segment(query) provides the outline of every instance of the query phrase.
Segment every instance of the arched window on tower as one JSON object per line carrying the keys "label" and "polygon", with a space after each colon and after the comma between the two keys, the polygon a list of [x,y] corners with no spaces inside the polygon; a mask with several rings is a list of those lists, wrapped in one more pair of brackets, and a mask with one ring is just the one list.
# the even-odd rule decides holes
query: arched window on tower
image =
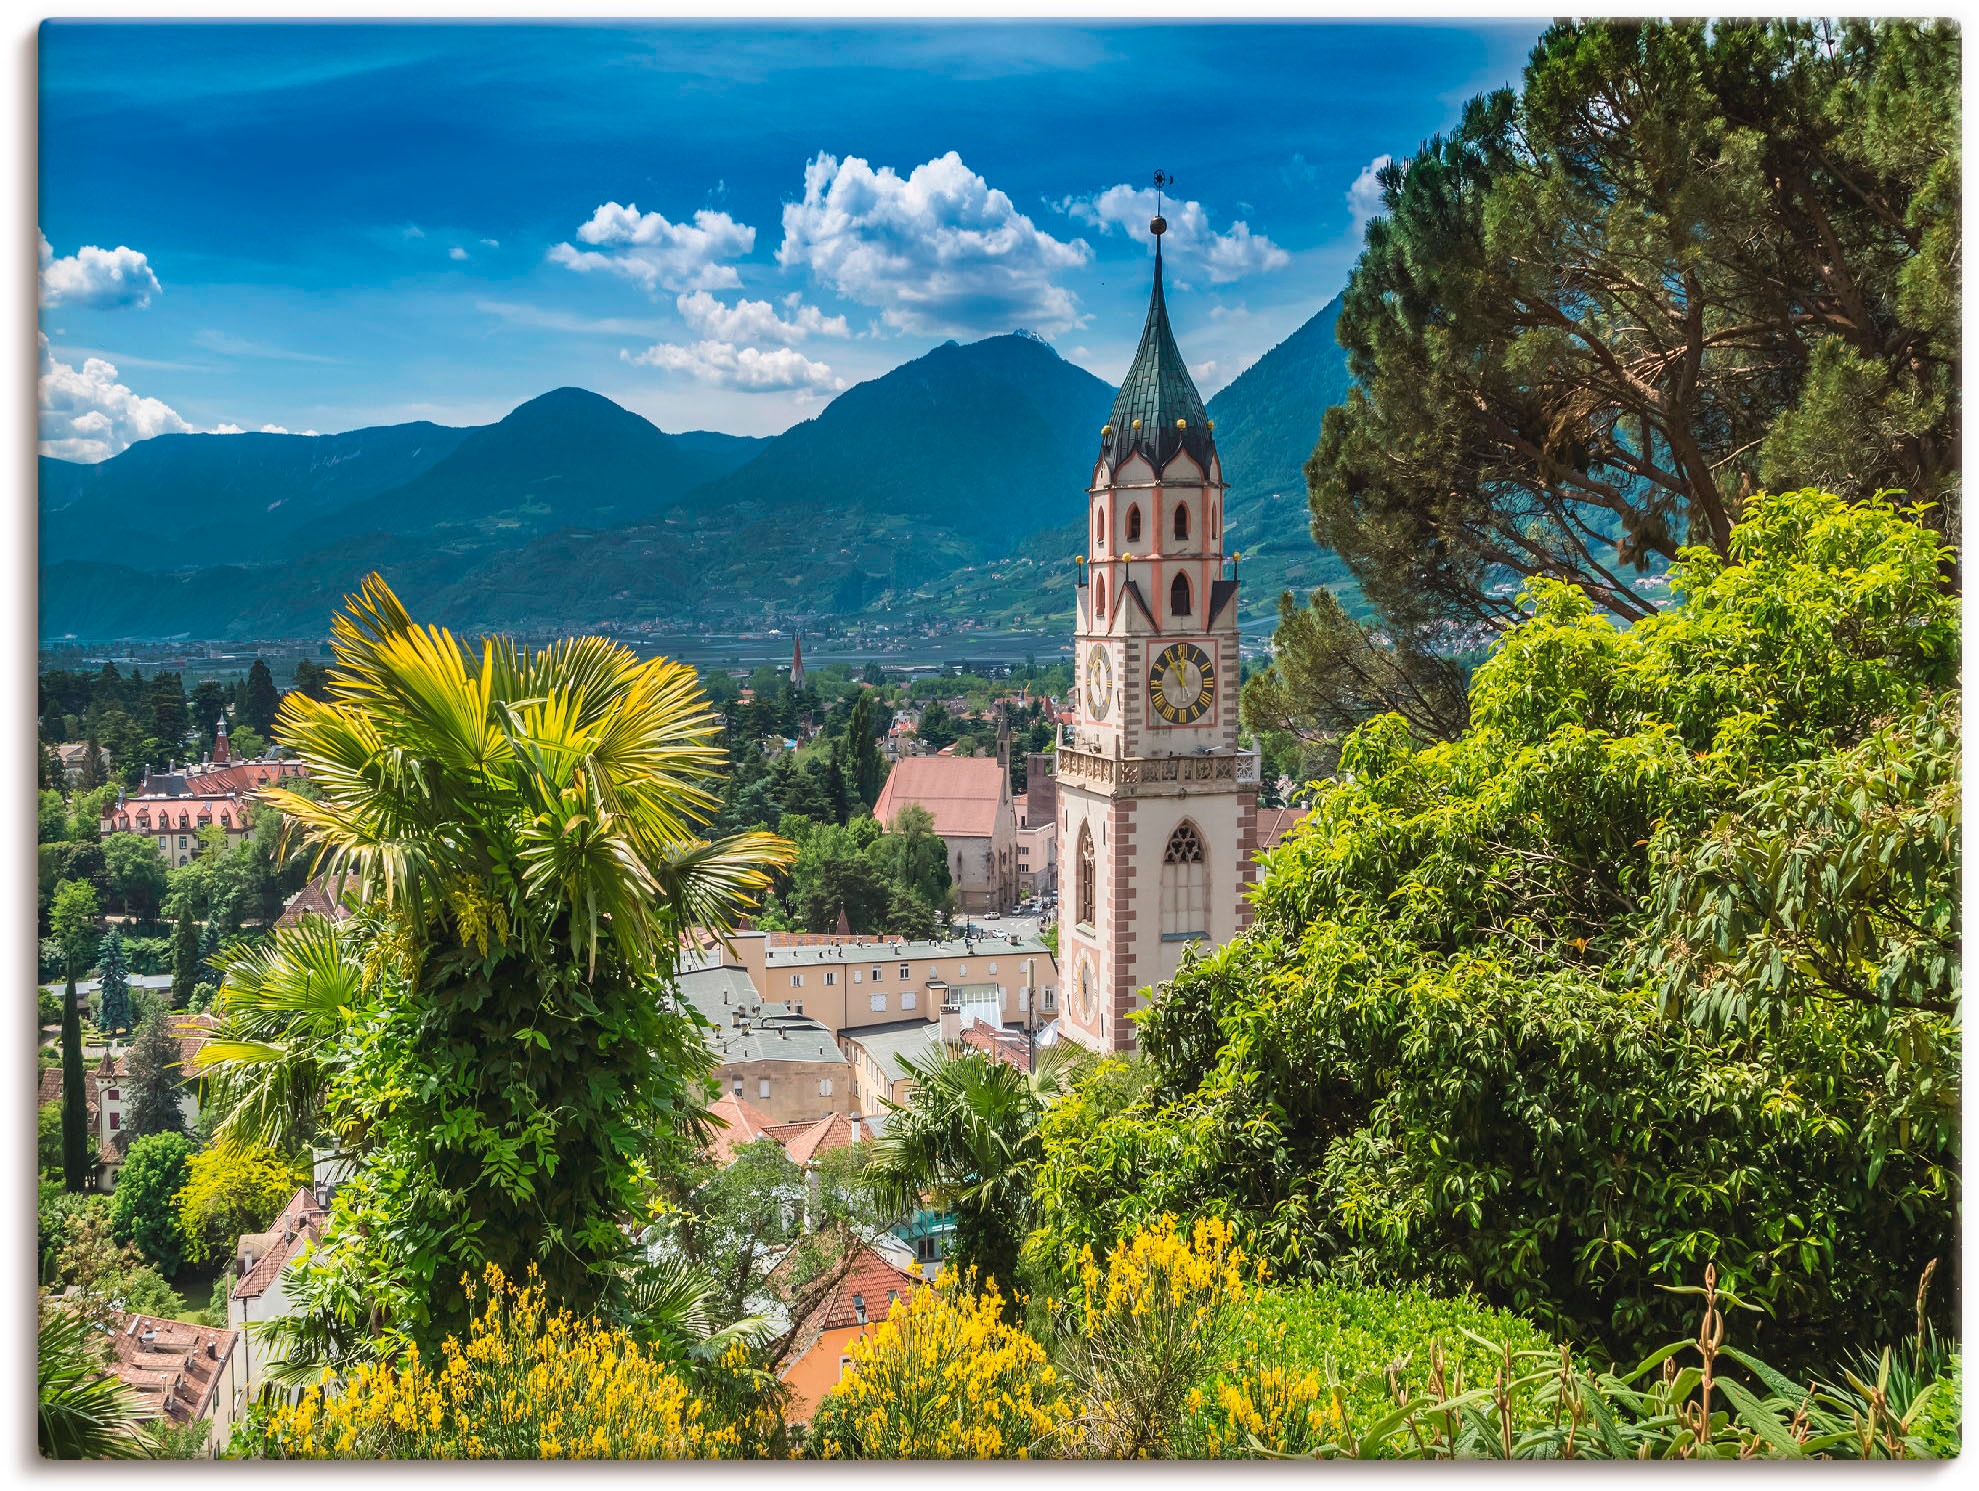
{"label": "arched window on tower", "polygon": [[1140,541],[1142,524],[1141,513],[1137,503],[1130,506],[1127,516],[1125,542],[1132,543]]}
{"label": "arched window on tower", "polygon": [[1078,847],[1076,917],[1080,924],[1092,928],[1096,923],[1096,854],[1089,824],[1082,824]]}
{"label": "arched window on tower", "polygon": [[1208,881],[1205,846],[1198,828],[1186,819],[1170,836],[1163,858],[1160,895],[1161,935],[1163,941],[1208,940]]}
{"label": "arched window on tower", "polygon": [[1178,617],[1191,615],[1191,590],[1186,575],[1178,572],[1171,586],[1170,603],[1170,615]]}
{"label": "arched window on tower", "polygon": [[1095,549],[1101,549],[1105,548],[1106,524],[1106,511],[1102,508],[1096,511],[1095,520]]}
{"label": "arched window on tower", "polygon": [[1094,580],[1093,590],[1094,596],[1094,608],[1093,617],[1095,625],[1102,623],[1108,616],[1106,598],[1106,581],[1104,575],[1097,575]]}
{"label": "arched window on tower", "polygon": [[1175,510],[1173,527],[1175,540],[1186,541],[1189,536],[1189,514],[1187,504],[1178,504]]}
{"label": "arched window on tower", "polygon": [[1217,540],[1219,536],[1220,518],[1218,509],[1215,505],[1211,505],[1208,511],[1209,532],[1208,537],[1213,542]]}

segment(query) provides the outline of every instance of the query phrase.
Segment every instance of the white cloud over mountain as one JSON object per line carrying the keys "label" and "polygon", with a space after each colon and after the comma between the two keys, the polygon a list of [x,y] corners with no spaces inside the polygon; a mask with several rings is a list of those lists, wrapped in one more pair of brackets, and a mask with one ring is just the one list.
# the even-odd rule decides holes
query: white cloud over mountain
{"label": "white cloud over mountain", "polygon": [[160,434],[190,432],[195,428],[161,400],[141,396],[118,381],[118,369],[105,359],[90,357],[79,368],[54,360],[46,334],[37,333],[40,367],[37,385],[41,454],[72,461],[97,462],[113,456],[135,441]]}
{"label": "white cloud over mountain", "polygon": [[685,346],[661,342],[637,354],[621,351],[622,358],[635,364],[685,373],[704,384],[749,393],[796,391],[819,393],[840,391],[848,384],[825,363],[815,361],[788,347],[764,349],[709,338]]}
{"label": "white cloud over mountain", "polygon": [[730,307],[703,289],[677,296],[676,306],[692,332],[700,338],[737,343],[776,342],[790,344],[814,336],[843,338],[851,335],[845,316],[826,317],[818,307],[803,304],[801,295],[793,292],[782,299],[790,320],[781,319],[771,302],[742,299]]}
{"label": "white cloud over mountain", "polygon": [[1200,266],[1212,283],[1225,284],[1259,273],[1274,271],[1290,263],[1289,253],[1262,234],[1253,234],[1244,220],[1235,220],[1222,234],[1210,229],[1207,212],[1199,201],[1163,201],[1154,189],[1118,184],[1090,197],[1062,199],[1057,209],[1106,233],[1118,228],[1130,235],[1145,235],[1158,206],[1167,222],[1164,253],[1192,267]]}
{"label": "white cloud over mountain", "polygon": [[741,280],[731,261],[752,251],[757,231],[722,212],[697,210],[692,223],[673,223],[657,211],[641,214],[636,205],[606,202],[576,231],[576,239],[593,248],[582,250],[563,242],[550,249],[549,260],[581,273],[599,271],[627,277],[649,292],[729,289],[739,287]]}
{"label": "white cloud over mountain", "polygon": [[1363,234],[1368,222],[1383,211],[1382,191],[1378,176],[1380,171],[1391,163],[1392,157],[1387,154],[1378,155],[1364,167],[1346,192],[1346,198],[1353,220],[1353,234],[1357,239]]}
{"label": "white cloud over mountain", "polygon": [[1054,278],[1091,262],[1092,248],[1079,238],[1066,243],[1042,231],[953,151],[916,167],[903,179],[890,165],[874,170],[865,159],[820,154],[806,165],[804,198],[783,207],[784,237],[776,258],[785,269],[803,268],[844,298],[881,310],[883,324],[896,331],[927,335],[999,333],[1020,325],[1051,334],[1081,324],[1076,297]]}
{"label": "white cloud over mountain", "polygon": [[43,307],[80,306],[92,308],[145,307],[162,288],[144,253],[125,246],[107,249],[85,244],[75,255],[57,258],[46,236],[39,237],[39,283]]}

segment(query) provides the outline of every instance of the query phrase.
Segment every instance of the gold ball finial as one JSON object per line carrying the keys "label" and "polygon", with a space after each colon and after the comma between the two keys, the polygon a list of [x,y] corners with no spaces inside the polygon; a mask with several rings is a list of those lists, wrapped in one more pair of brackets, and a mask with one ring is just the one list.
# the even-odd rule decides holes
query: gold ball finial
{"label": "gold ball finial", "polygon": [[1101,432],[1102,437],[1109,437],[1113,432],[1113,427],[1110,423],[1103,426]]}
{"label": "gold ball finial", "polygon": [[1138,417],[1132,421],[1132,428],[1137,430],[1141,428],[1142,422]]}
{"label": "gold ball finial", "polygon": [[1176,421],[1176,427],[1178,430],[1187,428],[1187,422],[1185,418],[1178,418]]}

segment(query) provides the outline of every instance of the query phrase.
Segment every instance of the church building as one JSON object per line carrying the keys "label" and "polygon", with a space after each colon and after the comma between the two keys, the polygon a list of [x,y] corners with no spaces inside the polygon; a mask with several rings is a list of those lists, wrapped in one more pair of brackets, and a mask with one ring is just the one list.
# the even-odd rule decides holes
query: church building
{"label": "church building", "polygon": [[1165,307],[1160,241],[1167,224],[1156,216],[1153,295],[1138,350],[1104,428],[1089,493],[1086,543],[1091,557],[1081,556],[1076,615],[1076,719],[1062,730],[1056,761],[1062,892],[1060,908],[1061,1031],[1096,1050],[1132,1050],[1138,992],[1172,977],[1188,944],[1222,945],[1248,924],[1257,830],[1258,757],[1238,747],[1239,638],[1234,557],[1224,551],[1223,500],[1226,489],[1209,419],[1175,342]]}

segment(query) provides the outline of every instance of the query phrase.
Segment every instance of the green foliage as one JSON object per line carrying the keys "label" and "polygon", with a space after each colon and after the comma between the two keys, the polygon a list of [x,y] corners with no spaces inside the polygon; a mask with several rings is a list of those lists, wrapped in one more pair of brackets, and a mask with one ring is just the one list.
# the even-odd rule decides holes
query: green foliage
{"label": "green foliage", "polygon": [[175,1195],[176,1225],[190,1263],[207,1263],[229,1257],[239,1236],[266,1229],[299,1188],[310,1183],[309,1169],[264,1146],[220,1144],[191,1155],[183,1185]]}
{"label": "green foliage", "polygon": [[133,1022],[129,984],[129,966],[122,937],[117,927],[112,925],[103,939],[100,952],[100,989],[99,1024],[106,1033],[115,1036],[131,1030]]}
{"label": "green foliage", "polygon": [[[1938,589],[1935,539],[1891,507],[1808,492],[1751,499],[1727,557],[1692,549],[1673,573],[1684,603],[1620,632],[1570,586],[1535,583],[1531,617],[1510,633],[1472,681],[1470,730],[1426,748],[1392,715],[1357,730],[1304,826],[1266,860],[1252,933],[1182,970],[1139,1023],[1148,1088],[1099,1085],[1045,1115],[1036,1255],[1107,1240],[1160,1211],[1230,1215],[1285,1274],[1415,1283],[1481,1297],[1619,1357],[1684,1327],[1677,1288],[1713,1260],[1730,1290],[1766,1312],[1752,1328],[1766,1354],[1791,1366],[1834,1341],[1886,1338],[1908,1311],[1907,1280],[1955,1246],[1958,1100],[1956,962],[1936,950],[1956,935],[1956,709],[1957,601]],[[1821,971],[1843,955],[1869,997],[1842,997]],[[1752,865],[1783,867],[1774,884],[1754,883]]]}
{"label": "green foliage", "polygon": [[1381,714],[1394,713],[1406,718],[1423,739],[1447,739],[1461,733],[1468,721],[1464,668],[1455,660],[1438,652],[1429,633],[1385,638],[1351,616],[1331,591],[1313,591],[1304,610],[1296,607],[1289,592],[1281,596],[1270,666],[1245,681],[1241,695],[1242,721],[1248,731],[1289,735],[1316,753],[1301,777],[1331,774],[1340,741],[1354,728]]}
{"label": "green foliage", "polygon": [[744,1314],[746,1301],[758,1288],[783,1247],[793,1240],[806,1217],[804,1174],[775,1139],[763,1138],[738,1148],[731,1162],[714,1170],[695,1187],[669,1229],[674,1244],[683,1256],[713,1279],[721,1319],[735,1320]]}
{"label": "green foliage", "polygon": [[[319,796],[271,790],[323,872],[350,874],[366,911],[342,927],[323,984],[310,986],[303,930],[271,937],[269,959],[291,959],[307,992],[296,1004],[280,1003],[289,975],[235,982],[233,961],[221,1001],[222,1031],[203,1064],[225,1084],[298,1063],[302,1073],[266,1082],[268,1125],[230,1112],[231,1138],[266,1141],[275,1122],[306,1121],[284,1097],[323,1084],[324,1121],[354,1162],[315,1265],[322,1339],[389,1329],[432,1346],[467,1319],[462,1274],[491,1262],[518,1276],[534,1264],[553,1303],[583,1310],[596,1304],[624,1248],[623,1224],[642,1207],[654,1176],[683,1166],[709,1058],[695,1025],[665,994],[685,929],[726,929],[752,903],[787,850],[767,834],[710,843],[697,833],[715,806],[705,787],[720,765],[715,726],[685,666],[635,656],[600,638],[569,639],[532,654],[491,638],[472,667],[450,633],[416,625],[375,575],[335,623],[336,667],[327,704],[294,692],[284,701],[277,736],[309,764]],[[331,1008],[322,988],[349,989],[354,968],[356,996]]]}
{"label": "green foliage", "polygon": [[177,911],[172,940],[172,976],[171,993],[173,1006],[182,1009],[187,1006],[197,980],[198,964],[198,932],[190,901],[182,899]]}
{"label": "green foliage", "polygon": [[178,1100],[187,1075],[180,1070],[180,1050],[172,1016],[157,1010],[143,1022],[124,1060],[126,1091],[125,1132],[136,1138],[153,1135],[184,1136],[185,1120]]}
{"label": "green foliage", "polygon": [[88,1120],[82,1045],[82,1018],[72,957],[65,985],[60,1043],[63,1078],[62,1099],[62,1166],[66,1187],[72,1192],[84,1191],[94,1176],[94,1148]]}
{"label": "green foliage", "polygon": [[119,832],[108,835],[101,843],[110,892],[125,910],[138,918],[156,917],[167,888],[167,865],[153,838],[135,833]]}
{"label": "green foliage", "polygon": [[842,826],[786,813],[778,831],[798,848],[786,885],[777,898],[789,923],[799,929],[817,932],[837,931],[841,914],[852,933],[889,933],[916,939],[935,936],[952,900],[946,845],[933,831],[933,819],[925,808],[910,804],[887,831],[869,815],[856,816]]}
{"label": "green foliage", "polygon": [[1380,615],[1405,627],[1441,618],[1509,620],[1516,610],[1508,577],[1544,575],[1572,582],[1617,616],[1642,619],[1656,607],[1626,572],[1659,569],[1686,543],[1725,553],[1748,491],[1819,483],[1857,499],[1887,487],[1949,505],[1958,495],[1959,30],[1949,22],[1597,21],[1556,23],[1537,42],[1521,90],[1473,98],[1455,130],[1381,172],[1383,203],[1344,296],[1338,331],[1357,387],[1327,415],[1309,470],[1315,538],[1344,557]]}
{"label": "green foliage", "polygon": [[61,1171],[63,1158],[62,1129],[62,1106],[59,1102],[39,1105],[37,1121],[37,1156],[39,1173],[44,1177]]}
{"label": "green foliage", "polygon": [[178,1223],[176,1197],[187,1181],[192,1147],[182,1134],[160,1132],[138,1138],[131,1144],[119,1173],[111,1210],[114,1237],[119,1241],[134,1244],[142,1255],[168,1277],[176,1275],[185,1258],[185,1242]]}
{"label": "green foliage", "polygon": [[61,946],[71,974],[78,974],[87,969],[96,957],[99,940],[100,902],[96,889],[85,881],[66,880],[57,885],[50,913],[51,936]]}

